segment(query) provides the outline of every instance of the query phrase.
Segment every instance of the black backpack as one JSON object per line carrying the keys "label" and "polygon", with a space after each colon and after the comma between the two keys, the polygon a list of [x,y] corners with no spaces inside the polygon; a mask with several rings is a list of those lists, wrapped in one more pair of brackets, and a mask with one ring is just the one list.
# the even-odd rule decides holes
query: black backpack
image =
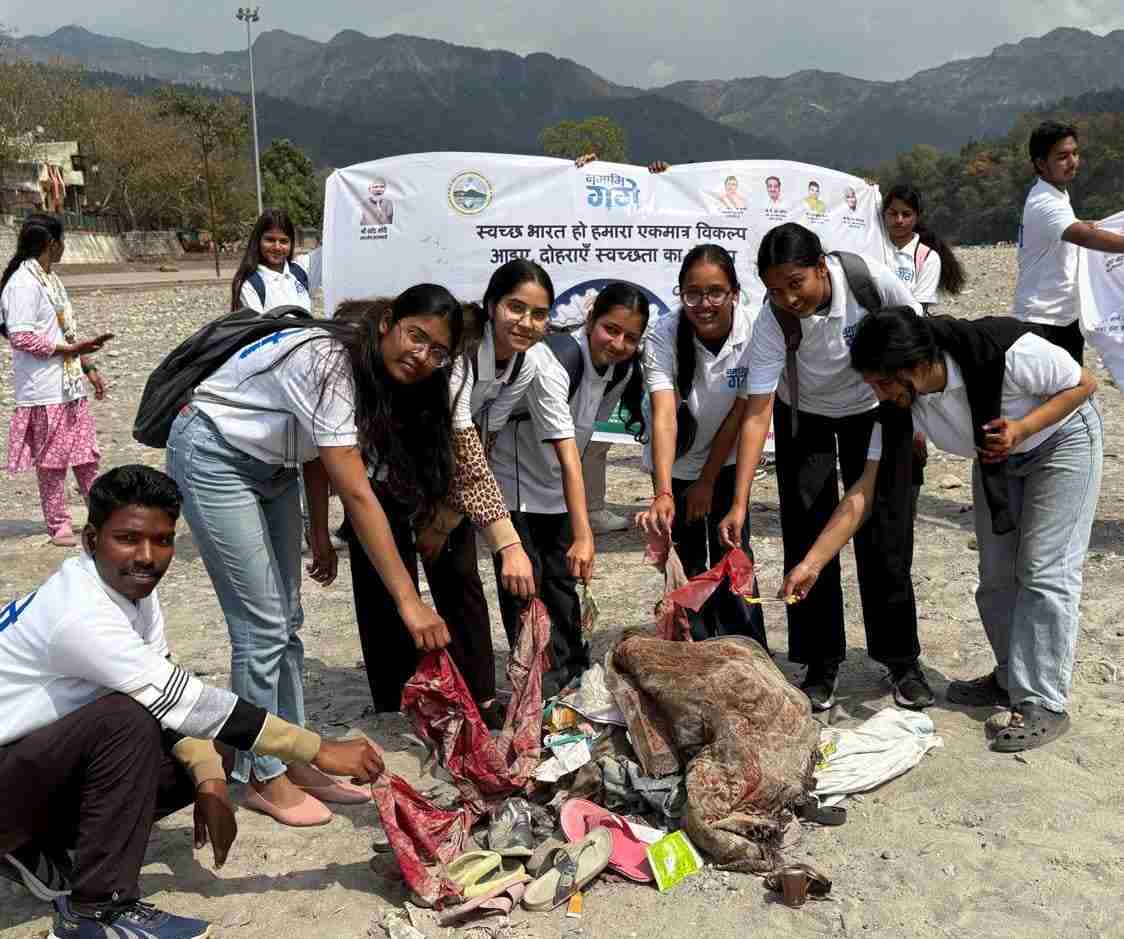
{"label": "black backpack", "polygon": [[314,319],[309,312],[298,306],[289,305],[275,308],[262,314],[246,307],[229,313],[211,322],[189,337],[164,358],[147,380],[137,411],[132,432],[135,440],[144,445],[161,449],[166,447],[171,427],[178,413],[191,399],[196,388],[241,348],[281,330],[314,325]]}
{"label": "black backpack", "polygon": [[[245,277],[245,283],[250,284],[259,298],[264,307],[266,300],[266,288],[263,277],[258,270],[254,271]],[[301,266],[289,261],[288,265],[295,278],[303,287],[307,294],[309,291],[309,275]]]}
{"label": "black backpack", "polygon": [[[797,435],[798,425],[797,417],[799,394],[796,354],[802,339],[802,329],[799,318],[793,314],[782,311],[770,304],[774,316],[784,335],[786,348],[786,373],[791,404],[791,430],[793,438]],[[883,303],[875,285],[866,261],[859,255],[850,252],[837,251],[827,254],[839,260],[849,288],[859,303],[869,312],[876,312],[882,309]]]}

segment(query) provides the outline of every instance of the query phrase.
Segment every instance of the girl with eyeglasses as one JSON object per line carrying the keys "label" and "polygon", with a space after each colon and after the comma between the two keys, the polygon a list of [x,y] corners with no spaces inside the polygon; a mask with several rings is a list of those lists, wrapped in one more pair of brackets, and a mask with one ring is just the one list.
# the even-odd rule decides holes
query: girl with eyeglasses
{"label": "girl with eyeglasses", "polygon": [[[718,521],[730,510],[734,493],[737,436],[745,404],[747,365],[756,312],[743,300],[732,256],[718,244],[701,244],[686,253],[677,279],[681,308],[657,322],[646,342],[644,358],[645,381],[651,404],[652,431],[644,450],[645,467],[651,473],[655,495],[648,509],[637,514],[636,523],[648,532],[672,538],[688,576],[696,576],[719,562],[726,549],[719,540]],[[733,633],[750,636],[767,648],[761,607],[750,607],[725,589],[717,591],[691,623],[697,639]],[[752,557],[748,527],[732,541]]]}
{"label": "girl with eyeglasses", "polygon": [[467,308],[478,318],[478,336],[453,363],[449,379],[455,443],[463,436],[466,447],[475,441],[474,457],[458,452],[457,474],[471,480],[480,496],[474,518],[466,517],[465,507],[443,504],[426,526],[417,532],[417,547],[424,560],[427,580],[439,612],[457,625],[453,646],[464,645],[457,664],[487,723],[499,726],[503,716],[495,701],[495,665],[488,606],[477,564],[475,527],[493,524],[495,537],[487,539],[495,561],[498,589],[525,603],[535,594],[535,578],[531,561],[511,521],[510,512],[479,442],[489,443],[505,427],[515,407],[522,401],[537,374],[551,359],[549,350],[538,342],[545,336],[555,292],[548,273],[533,261],[517,258],[498,267],[489,280],[481,305]]}
{"label": "girl with eyeglasses", "polygon": [[[327,532],[329,482],[341,499],[347,513],[358,627],[369,680],[378,710],[398,710],[400,692],[422,652],[446,646],[451,638],[444,620],[419,597],[411,521],[428,516],[449,492],[455,473],[446,366],[460,346],[463,324],[462,306],[443,287],[421,283],[392,300],[342,303],[334,318],[280,331],[238,350],[203,383],[172,425],[167,448],[168,471],[182,489],[184,514],[218,597],[232,641],[231,684],[235,693],[299,726],[304,724],[300,517],[298,467],[303,466],[312,524],[312,578],[325,586],[336,577],[337,559]],[[287,765],[274,758],[239,753],[232,776],[247,785],[246,806],[291,826],[318,825],[332,818],[324,802],[366,802],[370,793],[301,765]]]}
{"label": "girl with eyeglasses", "polygon": [[[735,496],[720,526],[724,543],[737,544],[746,518],[754,475],[772,419],[786,573],[802,564],[819,566],[811,588],[793,593],[798,602],[787,607],[789,660],[808,666],[801,686],[815,710],[828,710],[834,703],[837,677],[846,649],[839,561],[810,550],[822,533],[855,514],[870,513],[869,521],[856,533],[854,543],[868,654],[888,667],[897,704],[920,709],[933,703],[933,694],[920,668],[915,601],[911,578],[913,519],[911,492],[912,425],[908,417],[879,412],[875,395],[850,366],[849,347],[858,324],[875,308],[901,304],[921,313],[920,305],[893,272],[877,261],[839,252],[826,255],[815,233],[793,222],[770,229],[760,245],[756,264],[768,292],[754,331],[746,392],[748,399],[741,415]],[[846,493],[840,502],[838,464]],[[876,493],[873,507],[865,499],[868,492]]]}

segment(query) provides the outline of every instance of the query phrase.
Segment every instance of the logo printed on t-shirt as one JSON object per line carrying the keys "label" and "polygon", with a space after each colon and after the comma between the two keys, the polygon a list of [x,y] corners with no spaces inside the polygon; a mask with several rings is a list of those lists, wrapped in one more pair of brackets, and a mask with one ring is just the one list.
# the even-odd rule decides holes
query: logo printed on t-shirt
{"label": "logo printed on t-shirt", "polygon": [[748,372],[748,366],[741,366],[727,369],[725,373],[728,388],[733,389],[741,389],[746,387]]}
{"label": "logo printed on t-shirt", "polygon": [[290,329],[278,331],[269,335],[258,341],[244,348],[239,354],[239,359],[244,359],[255,352],[269,344],[278,344],[284,335],[294,332],[296,330]]}
{"label": "logo printed on t-shirt", "polygon": [[855,334],[857,330],[857,324],[852,324],[845,327],[842,332],[842,337],[845,343],[849,347],[852,345]]}
{"label": "logo printed on t-shirt", "polygon": [[17,605],[18,601],[11,601],[6,608],[0,611],[0,632],[2,632],[8,627],[16,622],[23,611],[30,603],[34,598],[37,592],[33,592],[27,596],[21,604]]}

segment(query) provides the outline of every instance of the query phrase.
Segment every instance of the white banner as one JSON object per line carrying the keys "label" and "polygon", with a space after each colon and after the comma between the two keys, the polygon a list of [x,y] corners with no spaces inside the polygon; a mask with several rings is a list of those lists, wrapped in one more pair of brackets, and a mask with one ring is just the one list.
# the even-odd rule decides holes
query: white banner
{"label": "white banner", "polygon": [[[1124,387],[1124,255],[1082,249],[1080,253],[1079,272],[1079,296],[1082,330],[1091,346],[1098,352],[1117,385]],[[1097,223],[1098,228],[1124,235],[1124,211]]]}
{"label": "white banner", "polygon": [[662,174],[651,174],[643,167],[595,161],[579,169],[568,161],[541,157],[472,153],[427,153],[388,158],[336,170],[327,181],[324,226],[323,270],[326,310],[348,298],[394,294],[418,282],[438,282],[463,300],[479,300],[495,267],[516,256],[535,260],[549,271],[558,294],[553,316],[557,326],[579,323],[599,290],[610,280],[626,280],[644,289],[659,316],[677,307],[674,291],[682,258],[696,243],[720,243],[732,253],[746,297],[757,304],[765,293],[755,271],[756,251],[765,232],[783,222],[796,221],[818,232],[827,250],[845,249],[882,258],[884,241],[880,225],[880,193],[861,179],[828,169],[787,161],[733,161],[679,165]]}

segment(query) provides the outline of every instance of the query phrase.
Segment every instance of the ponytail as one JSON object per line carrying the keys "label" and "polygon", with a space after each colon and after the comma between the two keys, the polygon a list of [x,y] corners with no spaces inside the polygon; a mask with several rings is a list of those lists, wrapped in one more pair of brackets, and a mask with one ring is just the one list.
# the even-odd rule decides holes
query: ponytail
{"label": "ponytail", "polygon": [[941,262],[941,270],[938,286],[941,291],[951,295],[956,295],[962,292],[967,281],[967,276],[963,266],[950,245],[941,239],[923,223],[919,223],[915,228],[915,233],[919,236],[920,242],[938,254]]}

